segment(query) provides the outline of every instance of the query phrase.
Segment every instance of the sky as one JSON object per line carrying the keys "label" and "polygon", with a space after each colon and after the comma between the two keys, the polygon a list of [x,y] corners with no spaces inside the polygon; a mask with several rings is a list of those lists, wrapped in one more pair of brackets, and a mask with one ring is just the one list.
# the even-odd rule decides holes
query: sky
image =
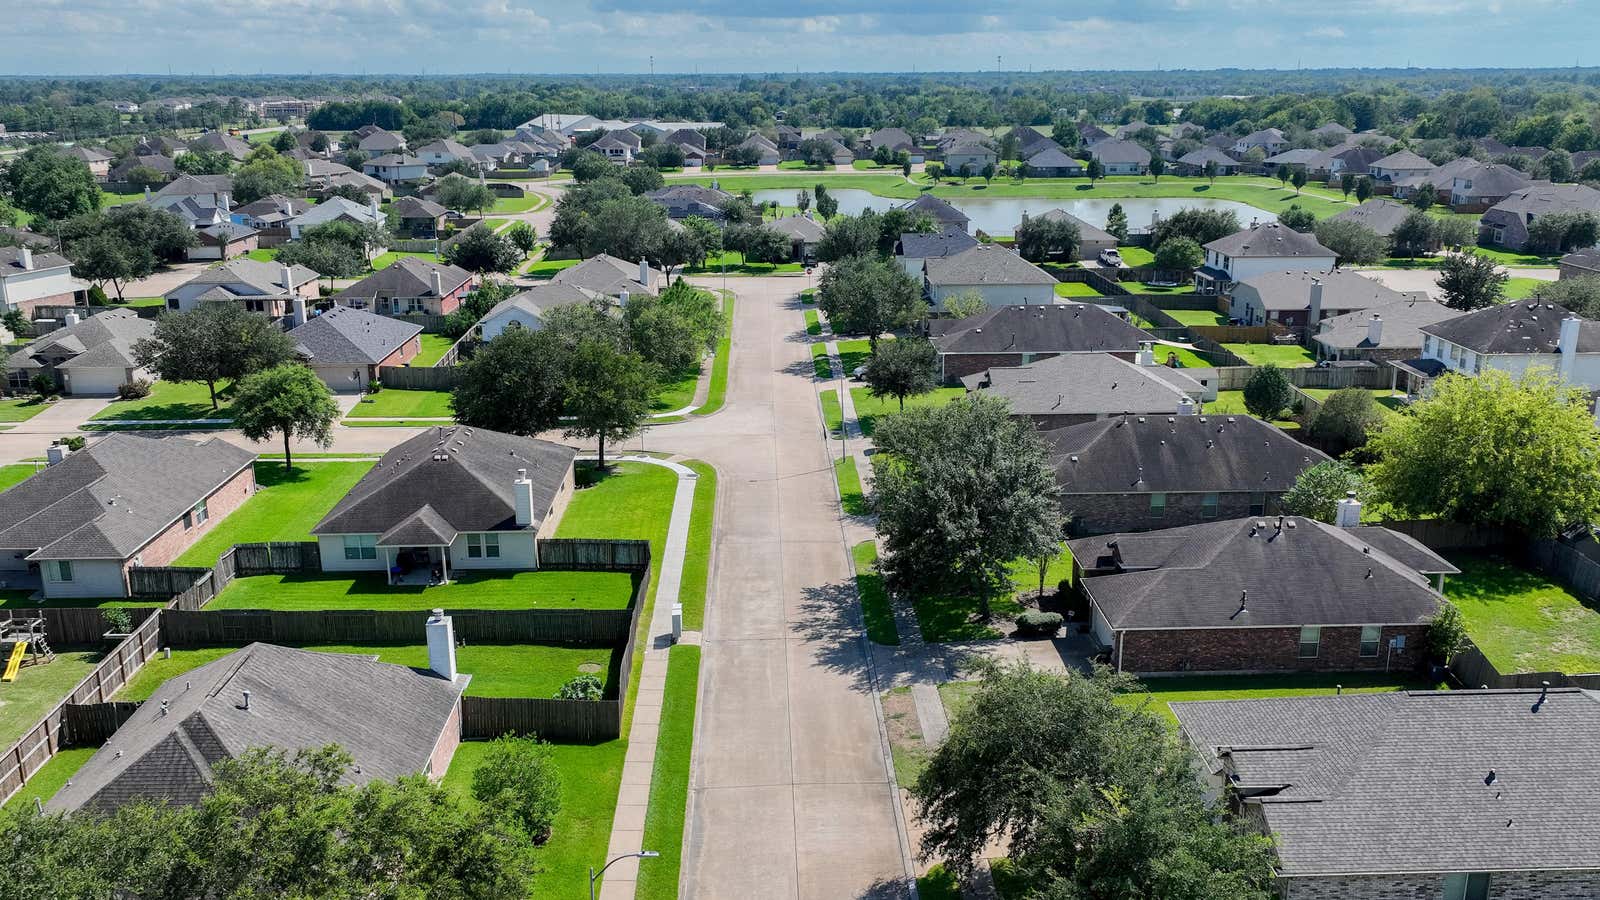
{"label": "sky", "polygon": [[547,73],[632,72],[655,72],[935,71],[1078,69],[1399,67],[1545,67],[1600,63],[1600,0],[988,0],[323,0],[0,0],[0,9],[13,5],[0,38],[0,75],[281,73],[420,74],[487,72]]}

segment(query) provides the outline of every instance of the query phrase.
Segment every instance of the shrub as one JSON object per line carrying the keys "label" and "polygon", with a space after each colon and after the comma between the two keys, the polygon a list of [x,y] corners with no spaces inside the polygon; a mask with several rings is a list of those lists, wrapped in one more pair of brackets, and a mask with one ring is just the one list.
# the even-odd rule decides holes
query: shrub
{"label": "shrub", "polygon": [[513,815],[527,831],[535,843],[542,844],[548,839],[553,821],[560,809],[561,778],[548,745],[530,737],[524,738],[505,736],[491,742],[483,762],[473,774],[472,793],[477,800]]}
{"label": "shrub", "polygon": [[40,396],[47,398],[57,393],[59,388],[55,378],[46,372],[38,372],[30,378],[29,383],[34,392]]}
{"label": "shrub", "polygon": [[120,634],[126,634],[132,631],[132,619],[126,609],[114,607],[103,609],[102,617],[106,624],[109,631]]}
{"label": "shrub", "polygon": [[65,436],[57,440],[61,445],[74,452],[84,449],[86,445],[86,437],[82,436]]}
{"label": "shrub", "polygon": [[1016,630],[1019,635],[1033,637],[1053,637],[1061,628],[1064,620],[1061,614],[1053,612],[1030,611],[1020,614],[1016,621]]}
{"label": "shrub", "polygon": [[136,379],[119,385],[117,389],[117,394],[120,400],[133,400],[146,398],[150,395],[152,388],[152,382],[146,379]]}
{"label": "shrub", "polygon": [[590,674],[582,674],[572,679],[562,686],[557,695],[557,699],[578,700],[600,700],[603,694],[603,684],[598,677]]}

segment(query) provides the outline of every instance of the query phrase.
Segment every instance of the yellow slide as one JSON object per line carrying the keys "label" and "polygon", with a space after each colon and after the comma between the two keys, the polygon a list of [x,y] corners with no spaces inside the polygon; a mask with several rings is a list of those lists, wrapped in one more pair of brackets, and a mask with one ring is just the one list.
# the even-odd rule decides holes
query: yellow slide
{"label": "yellow slide", "polygon": [[0,674],[0,682],[11,682],[15,681],[29,643],[25,641],[18,641],[14,645],[5,667],[3,674]]}

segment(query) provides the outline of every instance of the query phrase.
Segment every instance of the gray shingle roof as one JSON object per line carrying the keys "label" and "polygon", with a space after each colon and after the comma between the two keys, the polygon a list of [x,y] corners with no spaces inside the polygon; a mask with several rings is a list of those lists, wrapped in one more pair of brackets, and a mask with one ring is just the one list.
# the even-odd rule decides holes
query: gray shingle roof
{"label": "gray shingle roof", "polygon": [[1574,251],[1563,256],[1560,261],[1561,265],[1585,270],[1587,273],[1600,274],[1600,248],[1588,248]]}
{"label": "gray shingle roof", "polygon": [[1271,311],[1308,310],[1314,282],[1320,282],[1323,288],[1322,311],[1364,309],[1376,306],[1384,306],[1406,300],[1405,295],[1353,271],[1336,269],[1328,271],[1279,271],[1253,276],[1238,283],[1234,288],[1235,297],[1259,298],[1262,308]]}
{"label": "gray shingle roof", "polygon": [[[286,297],[292,287],[283,283],[282,273],[283,264],[254,260],[241,257],[203,270],[177,289],[167,292],[170,297],[189,285],[215,285],[238,295]],[[295,265],[290,270],[294,288],[316,280],[320,277],[315,271],[305,266]],[[242,291],[235,288],[247,288]]]}
{"label": "gray shingle roof", "polygon": [[1314,235],[1302,233],[1276,222],[1270,222],[1251,228],[1247,228],[1206,244],[1205,249],[1235,258],[1278,258],[1317,257],[1334,258],[1336,254],[1319,243]]}
{"label": "gray shingle roof", "polygon": [[958,225],[965,228],[970,221],[969,217],[947,201],[926,193],[899,207],[912,213],[926,215],[939,225]]}
{"label": "gray shingle roof", "polygon": [[1318,156],[1320,151],[1310,148],[1297,148],[1284,151],[1267,158],[1262,162],[1269,165],[1298,165],[1303,166]]}
{"label": "gray shingle roof", "polygon": [[1595,734],[1600,733],[1600,698],[1590,692],[1555,688],[1541,704],[1539,690],[1415,692],[1173,703],[1171,709],[1208,767],[1229,772],[1239,783],[1269,794],[1254,801],[1276,838],[1282,876],[1358,873],[1464,872],[1600,868],[1600,803],[1600,769],[1594,765]]}
{"label": "gray shingle roof", "polygon": [[1154,341],[1151,336],[1109,312],[1091,304],[1054,304],[1050,305],[1010,305],[987,310],[975,316],[960,320],[936,319],[929,322],[930,339],[941,353],[1136,352],[1140,344]]}
{"label": "gray shingle roof", "polygon": [[[352,755],[354,765],[344,778],[351,784],[427,772],[435,746],[451,723],[452,712],[470,677],[460,674],[453,683],[427,671],[381,662],[364,655],[316,652],[256,642],[163,684],[49,802],[51,812],[85,808],[106,813],[138,798],[192,805],[205,795],[215,766],[252,748],[313,749],[335,742]],[[249,709],[243,708],[244,691],[250,694]],[[418,642],[425,637],[419,616]]]}
{"label": "gray shingle roof", "polygon": [[1081,242],[1109,242],[1113,244],[1117,243],[1117,238],[1105,230],[1060,209],[1051,209],[1036,217],[1052,221],[1063,221],[1075,225],[1078,229]]}
{"label": "gray shingle roof", "polygon": [[977,285],[1054,284],[1057,279],[1011,250],[996,244],[979,244],[958,253],[947,256],[928,258],[925,265],[927,281],[931,285]]}
{"label": "gray shingle roof", "polygon": [[[19,247],[0,247],[0,275],[12,275],[22,270],[22,253]],[[70,261],[64,257],[55,253],[36,250],[32,251],[32,269],[44,269],[66,267],[71,265]]]}
{"label": "gray shingle roof", "polygon": [[[1482,354],[1545,354],[1557,352],[1561,321],[1572,314],[1561,306],[1534,300],[1523,300],[1493,306],[1422,327],[1422,332]],[[1580,326],[1577,350],[1581,352],[1600,352],[1600,322],[1584,320]]]}
{"label": "gray shingle roof", "polygon": [[493,320],[513,309],[520,309],[541,320],[550,309],[581,303],[589,303],[605,299],[603,295],[569,284],[551,281],[528,288],[496,304],[483,318],[484,323]]}
{"label": "gray shingle roof", "polygon": [[947,226],[940,230],[932,232],[913,232],[903,233],[900,237],[898,251],[899,256],[915,259],[923,259],[953,255],[978,245],[980,241],[957,226]]}
{"label": "gray shingle roof", "polygon": [[1184,155],[1176,161],[1181,164],[1202,167],[1208,162],[1216,162],[1219,169],[1237,168],[1240,163],[1217,148],[1210,146],[1203,146],[1198,149]]}
{"label": "gray shingle roof", "polygon": [[1120,164],[1133,163],[1141,165],[1149,164],[1151,154],[1142,145],[1129,141],[1112,139],[1096,142],[1090,148],[1091,155],[1105,164]]}
{"label": "gray shingle roof", "polygon": [[1582,184],[1538,184],[1516,191],[1492,207],[1491,211],[1505,212],[1527,217],[1535,217],[1557,212],[1591,212],[1600,213],[1600,191]]}
{"label": "gray shingle roof", "polygon": [[436,219],[447,214],[449,210],[445,207],[433,201],[416,197],[402,197],[396,199],[391,206],[392,211],[401,219]]}
{"label": "gray shingle roof", "polygon": [[[1407,300],[1381,306],[1377,306],[1325,319],[1313,339],[1331,348],[1355,350],[1379,349],[1420,349],[1422,345],[1422,327],[1457,317],[1463,314],[1428,300]],[[1369,342],[1371,318],[1378,315],[1382,322],[1379,344],[1375,345]]]}
{"label": "gray shingle roof", "polygon": [[361,138],[358,144],[359,149],[366,152],[382,152],[403,149],[406,145],[404,136],[380,129]]}
{"label": "gray shingle roof", "polygon": [[560,271],[551,280],[590,290],[596,293],[614,297],[625,291],[631,294],[646,293],[654,295],[664,286],[665,274],[653,268],[649,272],[651,284],[646,285],[639,282],[639,265],[602,253],[579,264]]}
{"label": "gray shingle roof", "polygon": [[1502,197],[1527,187],[1531,184],[1530,178],[1522,172],[1509,166],[1497,164],[1483,165],[1474,163],[1474,165],[1453,173],[1451,182],[1447,186],[1454,188],[1454,177],[1470,181],[1470,187],[1463,185],[1458,189],[1463,195],[1471,197]]}
{"label": "gray shingle roof", "polygon": [[1378,159],[1370,163],[1369,167],[1389,169],[1424,169],[1431,170],[1435,167],[1432,162],[1409,150],[1401,150]]}
{"label": "gray shingle roof", "polygon": [[1203,415],[1173,415],[1177,406],[1171,404],[1158,415],[1117,416],[1043,432],[1062,493],[1236,492],[1283,492],[1293,485],[1300,472],[1329,458],[1292,438],[1275,427],[1249,416]]}
{"label": "gray shingle roof", "polygon": [[349,286],[333,296],[335,303],[346,302],[352,299],[371,299],[381,297],[398,297],[402,298],[439,296],[433,290],[432,272],[439,271],[444,294],[449,294],[472,279],[472,272],[448,264],[431,262],[417,257],[402,257],[393,264]]}
{"label": "gray shingle roof", "polygon": [[[428,430],[390,450],[312,530],[312,534],[385,533],[426,507],[458,532],[537,530],[570,471],[576,450],[563,445],[481,429],[459,426]],[[513,483],[523,468],[532,482],[534,522],[525,528],[516,526]]]}
{"label": "gray shingle roof", "polygon": [[0,494],[0,548],[35,551],[29,559],[128,559],[183,514],[253,462],[254,454],[216,437],[200,441],[179,437],[156,438],[113,433]]}
{"label": "gray shingle roof", "polygon": [[1017,367],[994,367],[962,379],[966,386],[1006,400],[1015,415],[1107,414],[1125,412],[1167,415],[1176,412],[1182,397],[1198,400],[1204,389],[1189,375],[1161,366],[1142,367],[1105,353],[1074,353],[1052,357]]}
{"label": "gray shingle roof", "polygon": [[1122,533],[1069,541],[1070,550],[1085,569],[1112,569],[1114,573],[1084,578],[1083,586],[1113,629],[1172,629],[1319,625],[1409,624],[1427,621],[1441,602],[1423,573],[1387,554],[1362,533],[1299,517],[1283,517],[1284,529],[1278,532],[1275,517],[1248,517],[1141,533]]}
{"label": "gray shingle roof", "polygon": [[804,215],[786,216],[767,222],[765,227],[783,233],[792,240],[800,240],[806,242],[818,242],[824,237],[824,228],[814,220]]}
{"label": "gray shingle roof", "polygon": [[1388,237],[1404,220],[1414,208],[1390,199],[1382,198],[1372,198],[1353,208],[1345,210],[1331,217],[1332,220],[1354,222],[1367,228],[1382,237]]}
{"label": "gray shingle roof", "polygon": [[1031,155],[1027,157],[1027,165],[1034,168],[1047,169],[1082,169],[1086,166],[1082,161],[1072,157],[1059,147],[1051,143],[1040,147]]}
{"label": "gray shingle roof", "polygon": [[[64,355],[80,355],[108,344],[112,345],[124,359],[110,364],[130,366],[134,364],[131,357],[131,346],[136,340],[153,336],[155,322],[141,318],[129,308],[108,311],[86,318],[74,325],[64,326],[41,337],[11,354],[7,362],[8,368],[42,368],[39,358],[58,358]],[[113,359],[102,355],[102,359]]]}
{"label": "gray shingle roof", "polygon": [[182,175],[158,190],[154,195],[161,197],[177,197],[232,192],[232,176],[225,175]]}
{"label": "gray shingle roof", "polygon": [[347,306],[335,306],[289,331],[287,335],[296,342],[297,350],[315,365],[353,364],[376,365],[403,346],[423,330],[421,326]]}

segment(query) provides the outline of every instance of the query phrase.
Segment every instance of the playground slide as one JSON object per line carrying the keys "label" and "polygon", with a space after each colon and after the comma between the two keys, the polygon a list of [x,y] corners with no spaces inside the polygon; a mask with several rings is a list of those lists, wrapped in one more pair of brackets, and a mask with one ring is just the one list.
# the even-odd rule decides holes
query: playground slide
{"label": "playground slide", "polygon": [[0,682],[14,682],[28,647],[28,641],[18,641],[14,645],[5,667],[3,674],[0,674]]}

